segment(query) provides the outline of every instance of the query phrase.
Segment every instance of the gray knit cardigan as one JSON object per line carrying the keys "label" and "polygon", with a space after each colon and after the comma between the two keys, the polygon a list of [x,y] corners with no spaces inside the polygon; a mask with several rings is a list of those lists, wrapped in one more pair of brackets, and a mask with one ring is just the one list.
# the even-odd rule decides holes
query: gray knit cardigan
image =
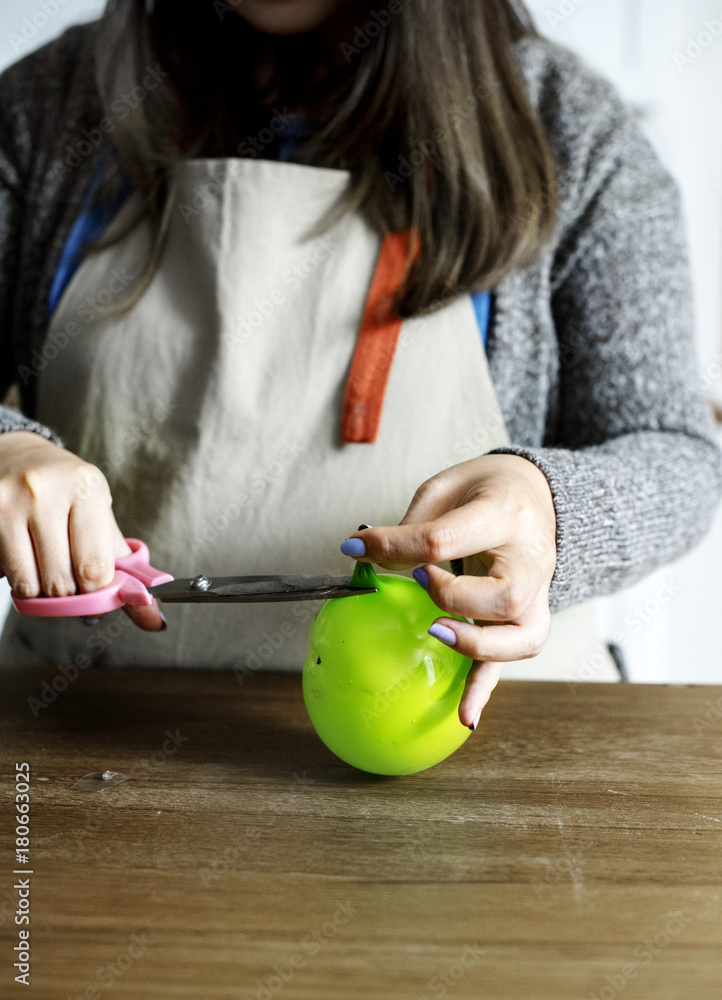
{"label": "gray knit cardigan", "polygon": [[[509,274],[494,291],[496,303],[487,350],[493,380],[513,446],[506,450],[534,461],[550,482],[557,514],[557,563],[549,599],[553,611],[626,586],[694,545],[708,529],[722,489],[722,465],[709,414],[700,393],[694,345],[690,281],[677,188],[611,86],[583,66],[573,54],[545,40],[525,39],[515,49],[532,100],[545,126],[557,165],[560,207],[556,237],[536,261]],[[62,249],[92,175],[111,138],[97,128],[102,118],[92,67],[95,25],[77,26],[0,74],[0,392],[19,384],[23,413],[0,406],[0,431],[29,428],[58,442],[51,428],[33,422],[37,378],[48,329],[47,299]]]}

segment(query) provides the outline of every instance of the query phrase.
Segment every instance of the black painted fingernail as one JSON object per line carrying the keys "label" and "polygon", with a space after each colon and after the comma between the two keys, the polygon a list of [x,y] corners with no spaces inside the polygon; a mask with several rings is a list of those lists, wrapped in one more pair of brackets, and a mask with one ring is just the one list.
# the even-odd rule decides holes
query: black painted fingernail
{"label": "black painted fingernail", "polygon": [[480,709],[472,723],[467,726],[473,733],[478,725],[480,718],[481,713],[481,709]]}
{"label": "black painted fingernail", "polygon": [[374,526],[367,524],[362,524],[356,529],[359,531],[371,528]]}
{"label": "black painted fingernail", "polygon": [[94,626],[98,624],[100,620],[98,617],[87,617],[82,619],[83,624],[89,627]]}
{"label": "black painted fingernail", "polygon": [[159,608],[159,613],[162,623],[161,627],[159,631],[165,631],[168,627],[167,619],[161,610]]}

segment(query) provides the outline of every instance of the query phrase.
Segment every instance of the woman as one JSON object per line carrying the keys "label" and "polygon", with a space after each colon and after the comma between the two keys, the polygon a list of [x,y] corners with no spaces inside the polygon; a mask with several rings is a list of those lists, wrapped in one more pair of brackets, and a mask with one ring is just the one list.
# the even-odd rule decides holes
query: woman
{"label": "woman", "polygon": [[[12,67],[0,79],[4,386],[19,382],[23,413],[3,409],[0,440],[0,562],[16,595],[88,592],[109,583],[128,536],[146,540],[154,564],[176,575],[349,571],[336,543],[358,519],[369,522],[340,547],[345,555],[414,573],[442,611],[474,620],[463,622],[441,615],[430,632],[474,659],[459,716],[472,730],[506,662],[537,656],[548,638],[551,615],[628,584],[687,549],[706,531],[719,496],[722,472],[707,413],[696,390],[690,297],[677,191],[613,90],[564,51],[537,36],[522,6],[505,0],[393,0],[382,6],[338,0],[246,0],[236,3],[111,0],[101,23],[77,28]],[[4,661],[127,663],[300,667],[309,606],[220,607],[173,607],[169,629],[152,638],[131,628],[9,617],[0,654]],[[155,606],[128,613],[143,631],[160,630],[163,617]]]}

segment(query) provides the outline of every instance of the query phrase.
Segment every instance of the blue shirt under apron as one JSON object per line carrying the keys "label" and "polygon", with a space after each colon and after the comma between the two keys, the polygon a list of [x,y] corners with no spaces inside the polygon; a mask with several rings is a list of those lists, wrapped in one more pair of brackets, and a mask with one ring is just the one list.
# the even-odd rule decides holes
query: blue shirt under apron
{"label": "blue shirt under apron", "polygon": [[[132,185],[126,184],[111,202],[104,204],[92,204],[102,174],[103,164],[101,164],[88,189],[81,212],[70,231],[62,252],[61,257],[51,288],[48,304],[48,318],[52,317],[66,288],[83,259],[85,248],[101,237],[110,222],[132,190]],[[286,115],[279,125],[276,146],[276,159],[287,163],[299,144],[310,136],[307,124],[299,117]],[[492,302],[490,292],[485,290],[470,294],[483,346],[486,348]]]}

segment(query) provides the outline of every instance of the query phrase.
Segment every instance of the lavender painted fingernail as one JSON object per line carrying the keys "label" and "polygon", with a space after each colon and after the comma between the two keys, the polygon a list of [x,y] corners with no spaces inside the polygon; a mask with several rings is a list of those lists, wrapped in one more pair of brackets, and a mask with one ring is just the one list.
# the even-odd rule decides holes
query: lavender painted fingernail
{"label": "lavender painted fingernail", "polygon": [[435,622],[428,630],[429,634],[448,645],[452,646],[456,644],[457,637],[453,630],[445,626]]}
{"label": "lavender painted fingernail", "polygon": [[419,568],[414,569],[412,575],[423,589],[427,591],[429,590],[430,582],[428,574],[424,569],[419,567]]}
{"label": "lavender painted fingernail", "polygon": [[340,546],[341,552],[345,555],[357,558],[366,555],[366,548],[364,543],[361,539],[351,538],[344,541]]}

